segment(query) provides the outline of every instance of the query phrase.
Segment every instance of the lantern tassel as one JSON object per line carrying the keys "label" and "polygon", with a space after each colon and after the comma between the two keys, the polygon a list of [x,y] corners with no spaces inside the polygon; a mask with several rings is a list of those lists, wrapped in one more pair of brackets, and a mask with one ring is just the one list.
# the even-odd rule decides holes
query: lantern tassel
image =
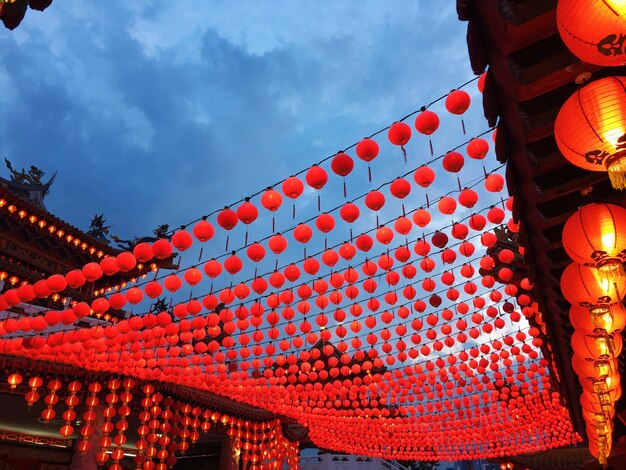
{"label": "lantern tassel", "polygon": [[404,145],[401,145],[400,147],[403,155],[403,159],[406,166],[407,163],[407,155],[406,150]]}
{"label": "lantern tassel", "polygon": [[426,199],[427,207],[430,208],[430,203],[428,195],[428,193],[426,193]]}
{"label": "lantern tassel", "polygon": [[431,156],[434,156],[434,151],[432,141],[432,140],[429,136],[429,144]]}
{"label": "lantern tassel", "polygon": [[318,193],[317,199],[318,213],[321,209],[321,199],[319,194]]}
{"label": "lantern tassel", "polygon": [[465,124],[463,119],[461,119],[462,129],[464,135],[466,135],[466,129]]}
{"label": "lantern tassel", "polygon": [[246,228],[244,241],[244,245],[248,245],[248,229]]}
{"label": "lantern tassel", "polygon": [[[272,219],[272,233],[276,232],[275,231],[275,217],[273,214]],[[247,236],[247,231],[246,234]],[[247,245],[247,240],[246,243]]]}
{"label": "lantern tassel", "polygon": [[229,235],[227,235],[225,246],[225,251],[228,251],[229,241]]}
{"label": "lantern tassel", "polygon": [[292,220],[295,220],[296,211],[296,207],[295,204],[296,203],[292,204]]}
{"label": "lantern tassel", "polygon": [[371,168],[368,163],[368,182],[370,182],[371,184],[372,178],[371,172]]}
{"label": "lantern tassel", "polygon": [[615,189],[622,190],[626,189],[626,161],[622,161],[621,159],[610,163],[607,166],[609,179],[610,179],[612,187]]}
{"label": "lantern tassel", "polygon": [[347,198],[347,191],[345,179],[344,178],[343,185],[343,192],[344,198]]}

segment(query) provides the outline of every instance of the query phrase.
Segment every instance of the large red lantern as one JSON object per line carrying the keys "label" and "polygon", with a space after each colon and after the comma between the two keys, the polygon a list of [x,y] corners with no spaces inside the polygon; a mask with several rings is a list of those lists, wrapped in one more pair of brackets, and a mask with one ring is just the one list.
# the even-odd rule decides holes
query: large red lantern
{"label": "large red lantern", "polygon": [[568,219],[564,226],[562,235],[563,247],[571,259],[577,263],[598,268],[601,276],[609,280],[614,280],[625,277],[623,263],[626,259],[626,209],[612,204],[600,204],[594,203],[583,206]]}
{"label": "large red lantern", "polygon": [[556,12],[558,29],[563,41],[570,51],[584,62],[602,66],[617,66],[626,65],[626,52],[624,38],[624,31],[626,31],[626,4],[620,1],[588,0],[559,0]]}
{"label": "large red lantern", "polygon": [[593,81],[575,92],[564,104],[558,114],[555,122],[554,133],[557,144],[564,157],[576,166],[593,171],[607,171],[614,189],[626,189],[626,77],[612,76]]}
{"label": "large red lantern", "polygon": [[599,271],[593,267],[589,267],[575,263],[570,263],[563,272],[561,278],[561,289],[564,296],[571,304],[590,307],[600,305],[611,305],[620,302],[626,294],[626,281],[620,280],[612,282],[601,277]]}

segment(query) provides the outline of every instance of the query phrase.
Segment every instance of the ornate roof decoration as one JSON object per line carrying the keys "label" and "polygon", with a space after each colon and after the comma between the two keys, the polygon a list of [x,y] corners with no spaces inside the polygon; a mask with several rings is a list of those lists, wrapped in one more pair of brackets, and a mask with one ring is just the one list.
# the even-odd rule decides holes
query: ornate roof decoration
{"label": "ornate roof decoration", "polygon": [[6,28],[12,30],[19,26],[25,15],[28,8],[40,11],[45,10],[52,2],[52,0],[0,0],[0,19]]}

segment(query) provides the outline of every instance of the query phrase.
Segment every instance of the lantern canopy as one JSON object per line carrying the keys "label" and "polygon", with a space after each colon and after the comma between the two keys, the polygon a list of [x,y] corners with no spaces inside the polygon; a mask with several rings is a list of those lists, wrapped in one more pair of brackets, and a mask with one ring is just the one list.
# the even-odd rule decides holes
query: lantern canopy
{"label": "lantern canopy", "polygon": [[559,0],[556,13],[558,29],[562,39],[569,50],[581,60],[588,63],[603,66],[620,66],[626,64],[626,46],[624,33],[626,29],[626,2],[613,0]]}
{"label": "lantern canopy", "polygon": [[626,189],[626,77],[614,76],[594,81],[575,92],[563,105],[556,118],[554,132],[557,145],[565,158],[578,167],[592,171],[608,171],[611,182],[615,189]]}

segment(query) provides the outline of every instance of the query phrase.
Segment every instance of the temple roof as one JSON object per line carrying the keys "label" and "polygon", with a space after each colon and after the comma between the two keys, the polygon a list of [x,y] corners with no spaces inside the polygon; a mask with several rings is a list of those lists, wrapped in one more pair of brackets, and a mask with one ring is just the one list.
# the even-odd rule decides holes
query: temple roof
{"label": "temple roof", "polygon": [[52,0],[10,0],[4,1],[0,1],[0,19],[6,28],[13,30],[19,25],[25,16],[28,8],[41,11],[45,10],[52,2]]}
{"label": "temple roof", "polygon": [[[458,18],[468,22],[467,42],[472,68],[477,75],[487,70],[483,98],[485,116],[490,125],[497,125],[496,152],[498,160],[507,164],[507,183],[510,194],[514,196],[513,216],[520,221],[520,240],[526,251],[525,258],[535,285],[533,296],[539,301],[553,353],[554,362],[561,381],[561,389],[578,432],[584,435],[585,429],[579,402],[580,386],[571,365],[572,351],[569,340],[573,330],[568,319],[569,304],[561,295],[559,283],[561,274],[570,261],[562,246],[561,235],[565,221],[589,196],[581,195],[581,189],[586,188],[592,199],[624,205],[626,198],[612,189],[606,173],[586,171],[570,164],[559,152],[553,134],[554,121],[561,106],[577,87],[575,80],[590,73],[596,78],[624,73],[624,67],[605,69],[581,62],[565,47],[558,34],[556,22],[556,0],[457,0]],[[623,398],[617,405],[618,411],[625,407]],[[616,437],[624,432],[616,427]]]}

